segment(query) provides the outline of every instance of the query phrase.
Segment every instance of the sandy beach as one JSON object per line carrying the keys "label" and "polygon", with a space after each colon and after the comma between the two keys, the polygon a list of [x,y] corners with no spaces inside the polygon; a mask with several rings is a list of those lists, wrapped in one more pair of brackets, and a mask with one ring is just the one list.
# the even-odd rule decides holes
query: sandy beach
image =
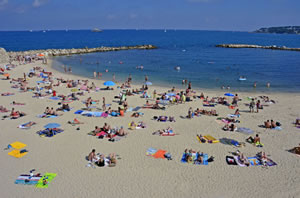
{"label": "sandy beach", "polygon": [[[213,107],[203,107],[203,100],[197,98],[190,102],[166,106],[166,110],[140,109],[144,116],[137,118],[130,117],[133,112],[126,112],[124,117],[89,117],[73,114],[78,110],[85,107],[81,101],[91,97],[95,100],[100,100],[99,104],[92,105],[101,108],[102,104],[102,97],[106,97],[106,103],[111,105],[112,109],[118,109],[118,103],[111,101],[122,91],[115,86],[113,91],[96,91],[79,96],[79,101],[75,101],[69,104],[72,110],[56,118],[38,118],[37,115],[42,114],[46,107],[60,108],[57,100],[52,100],[47,96],[43,98],[33,98],[33,92],[26,92],[22,93],[17,89],[13,89],[10,80],[1,80],[1,93],[10,92],[15,94],[11,96],[0,96],[0,104],[10,110],[14,108],[27,114],[26,116],[12,120],[7,118],[1,121],[0,144],[2,149],[0,153],[1,164],[0,175],[0,185],[1,197],[13,198],[26,197],[105,197],[109,198],[118,197],[210,197],[214,198],[237,197],[300,197],[300,157],[287,151],[300,144],[300,129],[295,127],[293,123],[300,115],[300,93],[268,93],[269,98],[277,102],[266,107],[258,113],[249,113],[249,107],[245,105],[251,103],[246,97],[258,97],[267,93],[239,92],[239,108],[241,115],[238,119],[237,127],[245,127],[253,130],[254,134],[259,134],[264,147],[255,147],[244,140],[250,136],[237,132],[222,131],[224,124],[216,121],[217,117],[224,117],[236,111],[223,105],[217,105]],[[228,165],[224,158],[237,150],[249,157],[255,156],[259,152],[264,152],[278,165],[269,167],[259,166],[242,167]],[[36,169],[36,173],[56,173],[57,175],[47,189],[41,189],[28,185],[18,185],[14,183],[17,177],[21,174],[27,173],[32,169]],[[106,138],[101,139],[88,135],[97,126],[102,127],[105,122],[114,127],[123,126],[129,134],[119,141],[111,142]],[[27,73],[34,67],[39,66],[53,73],[54,78],[75,79],[85,79],[80,77],[57,72],[50,67],[51,61],[46,66],[40,61],[31,64],[20,65],[8,72],[11,78],[23,78],[23,72]],[[86,156],[95,148],[97,153],[106,154],[114,153],[119,156],[115,167],[85,167],[88,163]],[[185,149],[191,149],[202,152],[214,157],[214,161],[210,162],[207,166],[181,163],[181,158]],[[246,142],[244,147],[237,147],[223,143],[203,144],[196,139],[197,134],[210,135],[218,139],[230,138],[242,142]],[[18,141],[25,143],[28,154],[18,159],[8,155],[9,150],[4,150],[8,144]],[[50,138],[46,137],[40,137],[36,132],[43,129],[44,125],[55,122],[60,124],[64,132]],[[218,116],[211,116],[203,115],[191,119],[181,118],[186,116],[190,107],[217,111]],[[172,156],[172,160],[154,158],[145,154],[149,147],[168,151]],[[144,105],[147,101],[139,95],[127,96],[128,105],[133,108]],[[198,97],[202,91],[206,97],[223,97],[227,90],[195,90]],[[265,120],[272,120],[281,123],[282,130],[272,130],[259,127]],[[151,134],[156,131],[167,127],[171,126],[177,135],[168,137]],[[132,130],[128,129],[128,124],[132,121],[142,121],[146,123],[146,129]],[[168,88],[160,87],[153,82],[148,91],[151,95],[154,90],[162,94],[171,89],[172,85]],[[153,116],[174,116],[177,122],[159,122],[152,120]],[[54,87],[58,95],[62,94],[67,95],[72,92],[67,88],[65,83],[58,87]],[[31,120],[37,123],[29,129],[24,130],[16,127]],[[75,118],[83,122],[79,130],[67,123]],[[40,78],[35,76],[28,79],[28,86],[35,87]],[[88,83],[94,82],[97,87],[104,88],[103,81],[90,79]],[[27,103],[22,106],[11,106],[12,101]],[[141,88],[142,85],[133,85],[133,88]],[[0,113],[1,117],[9,113]],[[149,103],[155,103],[151,98]]]}

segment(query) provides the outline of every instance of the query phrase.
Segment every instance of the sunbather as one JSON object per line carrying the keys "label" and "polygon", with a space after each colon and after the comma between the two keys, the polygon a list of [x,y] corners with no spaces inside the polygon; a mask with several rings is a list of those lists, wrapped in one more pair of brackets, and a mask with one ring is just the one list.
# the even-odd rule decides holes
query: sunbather
{"label": "sunbather", "polygon": [[68,123],[73,125],[78,124],[83,124],[85,123],[81,122],[76,118],[75,117],[73,121],[68,121]]}
{"label": "sunbather", "polygon": [[265,122],[264,123],[265,128],[272,128],[271,122],[268,120]]}
{"label": "sunbather", "polygon": [[300,155],[300,143],[298,147],[294,147],[293,149],[289,150],[290,152]]}
{"label": "sunbather", "polygon": [[97,160],[95,152],[97,150],[93,149],[89,154],[88,157],[88,161],[91,163],[96,161]]}
{"label": "sunbather", "polygon": [[246,139],[246,141],[253,144],[257,146],[262,146],[259,135],[257,133],[256,136],[253,138],[251,135],[250,137]]}
{"label": "sunbather", "polygon": [[28,128],[36,124],[37,123],[31,121],[29,122],[24,125],[23,126],[23,127]]}
{"label": "sunbather", "polygon": [[25,103],[19,103],[14,101],[10,104],[15,105],[25,105]]}
{"label": "sunbather", "polygon": [[116,135],[120,136],[124,136],[127,135],[127,134],[122,126],[121,126],[119,130],[116,131]]}

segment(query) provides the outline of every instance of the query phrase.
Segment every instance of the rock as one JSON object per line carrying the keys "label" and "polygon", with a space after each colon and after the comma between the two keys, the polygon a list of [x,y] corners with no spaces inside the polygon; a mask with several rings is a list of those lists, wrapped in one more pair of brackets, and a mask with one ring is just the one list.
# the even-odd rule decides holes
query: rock
{"label": "rock", "polygon": [[0,48],[0,64],[4,64],[9,62],[9,55],[4,48]]}

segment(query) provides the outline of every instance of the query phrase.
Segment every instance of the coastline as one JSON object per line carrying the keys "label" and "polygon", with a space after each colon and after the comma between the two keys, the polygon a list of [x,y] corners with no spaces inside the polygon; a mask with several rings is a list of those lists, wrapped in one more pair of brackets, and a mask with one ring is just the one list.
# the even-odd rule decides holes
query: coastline
{"label": "coastline", "polygon": [[[239,88],[235,88],[229,89],[213,88],[204,88],[196,86],[193,86],[193,90],[197,92],[205,92],[209,93],[218,92],[225,92],[223,93],[231,92],[235,92],[249,94],[279,94],[283,93],[290,94],[296,94],[300,93],[299,91],[292,91],[290,90],[286,91],[269,89],[263,90],[265,91],[255,89],[255,88],[250,86],[248,90],[235,90]],[[91,77],[88,77],[75,74],[65,73],[59,70],[54,67],[54,62],[53,57],[49,57],[48,60],[49,69],[51,69],[51,71],[55,71],[61,74],[72,77],[78,77],[81,79],[88,79],[92,81],[93,82],[99,82],[102,84],[107,80],[98,79],[94,79],[91,73]],[[170,90],[173,86],[174,85],[167,86],[168,83],[160,85],[151,85],[152,89],[154,87],[158,90]],[[141,87],[142,83],[142,82],[138,83],[134,81],[130,84],[135,87]],[[183,86],[175,86],[176,88],[181,90],[184,91],[187,87],[186,85],[184,89]],[[116,83],[117,86],[121,86],[122,82],[118,81]],[[155,84],[155,81],[150,81]]]}
{"label": "coastline", "polygon": [[[298,197],[300,181],[298,176],[300,172],[299,168],[300,158],[286,151],[291,148],[298,145],[300,141],[299,130],[292,123],[296,117],[300,117],[300,93],[291,94],[287,93],[267,93],[276,102],[258,113],[248,113],[249,108],[243,104],[248,102],[245,98],[249,96],[256,97],[265,93],[237,92],[242,100],[239,104],[239,108],[242,114],[238,126],[250,128],[261,137],[264,147],[259,148],[247,143],[245,147],[239,148],[221,143],[211,144],[200,144],[196,138],[196,134],[209,134],[218,139],[229,138],[244,142],[248,135],[236,132],[226,132],[221,129],[223,125],[216,122],[216,117],[204,116],[196,117],[190,120],[181,118],[186,115],[189,107],[211,110],[211,107],[203,107],[201,100],[170,106],[165,111],[159,110],[141,109],[145,116],[138,118],[132,118],[128,112],[121,118],[99,118],[74,115],[75,111],[85,106],[80,102],[90,96],[94,99],[100,100],[105,96],[107,103],[111,103],[113,110],[118,107],[117,103],[112,102],[120,90],[95,92],[87,93],[77,102],[71,103],[72,111],[68,112],[57,118],[37,118],[36,115],[41,114],[47,106],[58,108],[58,102],[48,98],[40,99],[32,98],[32,92],[21,93],[11,87],[9,81],[1,81],[2,92],[14,92],[15,96],[0,96],[0,104],[11,109],[11,101],[26,102],[26,106],[15,106],[16,110],[24,111],[28,115],[16,120],[0,120],[2,127],[0,135],[0,143],[3,147],[15,141],[20,141],[27,144],[28,154],[21,159],[17,159],[7,155],[8,151],[4,150],[0,152],[1,164],[1,188],[4,197],[58,197],[96,197],[102,194],[111,197],[203,197],[211,198],[220,197]],[[246,167],[230,166],[226,164],[225,157],[238,149],[250,157],[261,151],[266,152],[278,165],[273,167],[263,168],[259,166]],[[40,189],[30,186],[14,184],[14,180],[22,173],[26,173],[33,168],[42,173],[47,172],[57,173],[57,177],[51,182],[48,189]],[[86,135],[97,126],[102,126],[105,122],[114,127],[124,126],[129,135],[120,141],[112,142]],[[115,153],[121,156],[116,167],[91,168],[87,167],[85,157],[94,147],[97,152],[105,154]],[[183,151],[187,148],[203,152],[215,157],[215,161],[206,166],[199,166],[180,162]],[[50,60],[46,66],[38,62],[19,66],[10,72],[13,78],[22,77],[23,73],[35,66],[40,66],[53,73],[54,77],[62,77],[66,79],[87,79],[71,74],[62,73],[52,68]],[[42,129],[44,125],[51,122],[58,122],[65,131],[52,138],[42,138],[35,133]],[[156,159],[146,155],[146,150],[151,147],[166,150],[172,154],[173,160]],[[282,131],[269,130],[257,127],[267,119],[274,119],[282,124]],[[152,132],[171,126],[178,135],[171,137],[153,136]],[[142,106],[146,101],[138,96],[128,96],[128,103],[130,107]],[[147,125],[147,129],[133,130],[128,129],[128,123],[132,121],[144,121]],[[176,122],[170,123],[157,122],[151,119],[159,115],[175,116]],[[203,90],[206,97],[222,96],[226,90]],[[235,111],[219,104],[215,108],[222,117]],[[79,130],[66,123],[76,117],[84,123]],[[34,121],[38,124],[27,130],[18,129],[17,126],[28,121]],[[149,87],[150,94],[155,88],[159,92],[164,92],[173,87],[162,87],[154,85]],[[70,90],[63,85],[54,89],[60,94],[69,94]],[[40,78],[34,77],[29,80],[30,86],[34,86]],[[104,87],[102,80],[89,79],[100,87]],[[140,88],[142,84],[133,84],[133,88]],[[197,96],[201,93],[196,88]],[[102,103],[95,105],[101,107]]]}

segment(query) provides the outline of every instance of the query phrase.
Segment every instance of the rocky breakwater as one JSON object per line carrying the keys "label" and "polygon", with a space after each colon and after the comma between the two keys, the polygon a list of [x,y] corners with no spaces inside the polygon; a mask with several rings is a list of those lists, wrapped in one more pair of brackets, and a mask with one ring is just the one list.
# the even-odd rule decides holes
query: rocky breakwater
{"label": "rocky breakwater", "polygon": [[296,51],[300,51],[300,48],[291,48],[283,46],[275,46],[277,45],[267,46],[252,45],[244,44],[218,44],[220,45],[216,45],[216,47],[229,48],[255,48],[264,49],[279,50],[283,50]]}
{"label": "rocky breakwater", "polygon": [[91,53],[102,52],[116,51],[125,50],[144,50],[157,49],[157,47],[153,45],[137,45],[135,46],[131,46],[111,47],[106,47],[88,48],[67,49],[56,49],[36,50],[23,51],[13,52],[8,52],[9,56],[13,58],[20,55],[22,56],[43,54],[49,56],[63,56],[79,54]]}
{"label": "rocky breakwater", "polygon": [[4,64],[9,62],[9,56],[5,49],[4,48],[0,48],[0,64]]}

